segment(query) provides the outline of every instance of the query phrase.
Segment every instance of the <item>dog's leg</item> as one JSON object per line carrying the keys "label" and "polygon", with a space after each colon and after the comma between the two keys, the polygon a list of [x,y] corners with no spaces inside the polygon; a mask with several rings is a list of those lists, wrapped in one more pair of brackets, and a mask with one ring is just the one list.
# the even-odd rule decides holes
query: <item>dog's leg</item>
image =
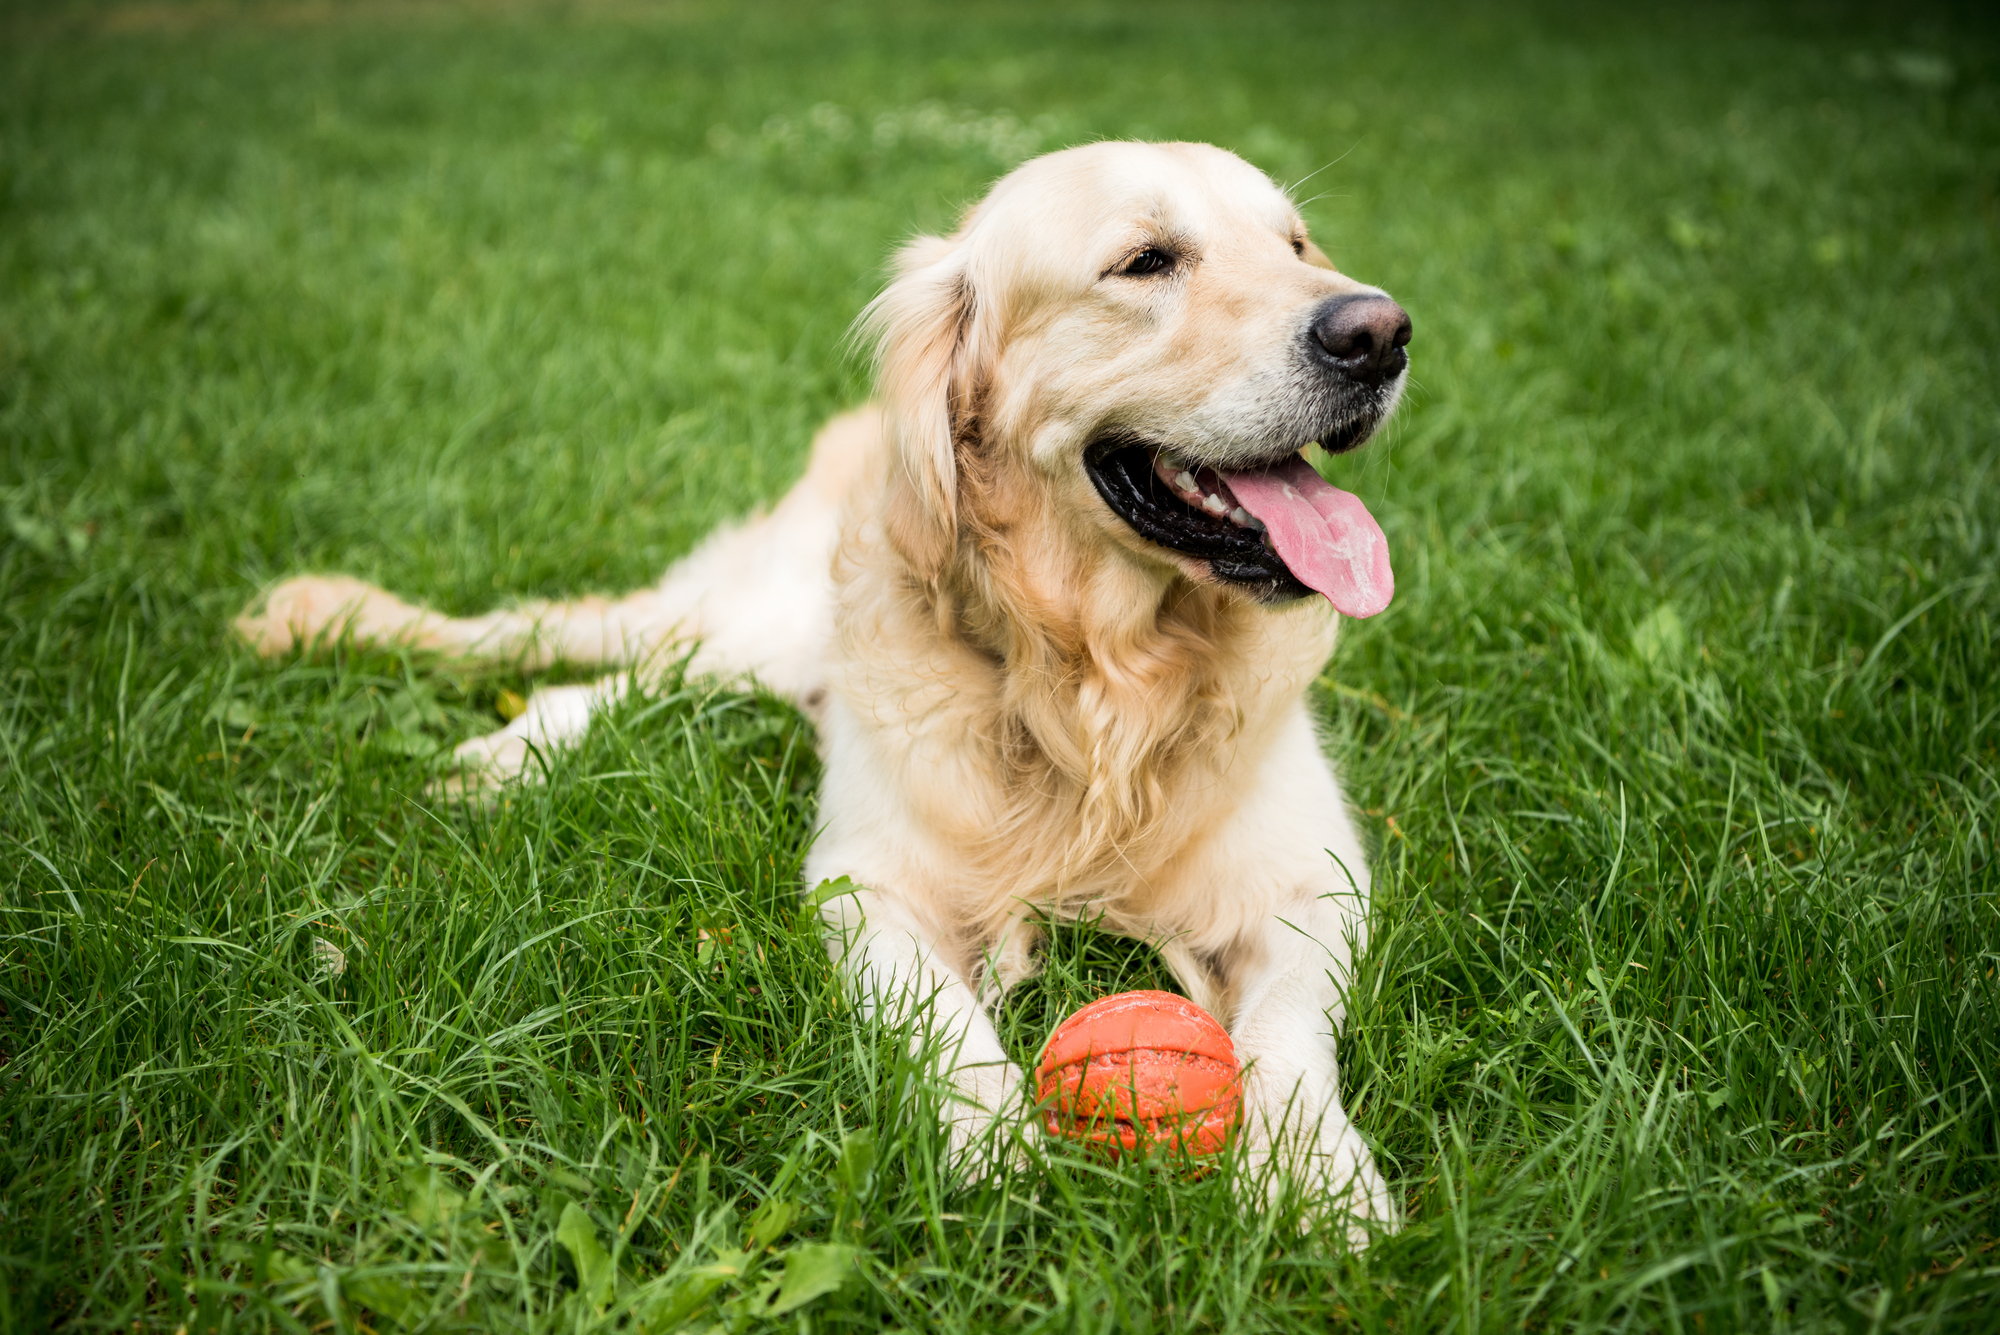
{"label": "dog's leg", "polygon": [[[564,602],[531,602],[473,617],[455,618],[411,603],[348,575],[306,575],[282,582],[236,619],[234,628],[258,653],[271,657],[329,638],[431,651],[452,658],[508,662],[530,671],[557,661],[579,664],[631,664],[644,676],[672,663],[675,645],[692,645],[689,672],[728,679],[752,676],[817,718],[824,701],[823,675],[832,617],[831,561],[845,499],[880,436],[879,415],[865,407],[830,421],[815,440],[808,472],[770,514],[718,530],[653,586],[618,599],[588,597]],[[623,692],[624,678],[609,678],[590,685],[546,688],[531,693],[526,711],[506,728],[463,744],[456,753],[475,777],[488,782],[521,773],[532,748],[549,749],[586,732],[593,714]]]}
{"label": "dog's leg", "polygon": [[1034,952],[1044,933],[1036,920],[1023,913],[1007,921],[982,953],[976,977],[978,998],[982,1006],[990,1010],[999,1006],[1013,986],[1035,975],[1040,968]]}
{"label": "dog's leg", "polygon": [[1202,956],[1182,936],[1155,940],[1154,944],[1163,960],[1194,1003],[1226,1024],[1233,1010],[1232,1000],[1225,982]]}
{"label": "dog's leg", "polygon": [[1391,1228],[1399,1226],[1400,1214],[1368,1147],[1349,1120],[1340,1102],[1334,1036],[1344,1012],[1340,982],[1348,973],[1349,935],[1361,925],[1354,894],[1330,896],[1287,905],[1251,936],[1226,953],[1224,967],[1238,1002],[1231,1036],[1245,1069],[1245,1145],[1255,1168],[1282,1168],[1330,1207],[1350,1216],[1349,1239],[1354,1247],[1366,1246],[1370,1235],[1364,1223]]}
{"label": "dog's leg", "polygon": [[517,663],[530,671],[558,660],[582,664],[632,661],[673,638],[677,624],[655,588],[617,600],[586,598],[562,603],[532,602],[474,617],[456,618],[403,601],[375,586],[345,575],[296,576],[274,587],[233,623],[236,630],[257,652],[270,658],[319,640],[345,638],[362,645],[395,646],[434,652],[450,658]]}
{"label": "dog's leg", "polygon": [[931,1054],[953,1088],[953,1102],[944,1114],[953,1163],[976,1172],[1007,1151],[988,1136],[989,1129],[1019,1109],[1023,1077],[1002,1048],[996,1029],[963,971],[954,964],[935,930],[898,898],[870,889],[860,889],[828,901],[821,908],[830,952],[859,998],[865,1015],[875,1021],[909,1028],[912,1055]]}
{"label": "dog's leg", "polygon": [[[674,661],[675,645],[692,645],[688,673],[731,680],[753,677],[816,718],[824,699],[822,680],[833,611],[830,563],[838,516],[807,489],[810,477],[777,510],[748,524],[720,530],[674,567],[656,587],[614,602],[597,599],[525,606],[476,619],[427,623],[421,642],[434,649],[447,634],[468,648],[509,646],[536,663],[558,660],[576,663],[633,662],[641,676],[650,676]],[[582,686],[541,688],[529,695],[528,710],[505,729],[460,745],[457,755],[490,782],[522,773],[532,746],[544,749],[587,732],[591,716],[622,693],[624,678]]]}
{"label": "dog's leg", "polygon": [[532,753],[547,754],[584,736],[596,715],[623,695],[630,678],[621,676],[604,678],[592,683],[538,688],[529,695],[525,710],[502,730],[470,739],[456,748],[454,754],[463,769],[444,784],[447,792],[479,787],[525,773]]}
{"label": "dog's leg", "polygon": [[[271,589],[261,607],[238,618],[235,629],[260,653],[272,657],[298,644],[343,637],[358,643],[406,646],[461,659],[513,661],[530,670],[556,660],[578,663],[637,661],[647,669],[672,660],[658,651],[674,642],[679,625],[655,588],[616,601],[588,598],[572,602],[530,604],[469,618],[454,618],[407,603],[378,588],[346,576],[302,576]],[[596,713],[622,694],[629,679],[620,675],[589,684],[537,688],[530,693],[525,711],[501,730],[464,742],[454,753],[463,768],[443,786],[447,792],[494,783],[523,774],[533,751],[547,753],[584,735]]]}
{"label": "dog's leg", "polygon": [[347,636],[357,643],[405,646],[459,658],[516,663],[529,670],[555,663],[657,665],[673,644],[699,644],[690,671],[722,677],[751,675],[810,709],[821,678],[831,626],[831,560],[845,500],[880,437],[880,415],[870,406],[831,420],[816,437],[808,471],[771,513],[719,529],[668,571],[658,585],[615,599],[591,597],[559,602],[533,601],[473,617],[456,618],[411,604],[361,580],[341,575],[303,575],[278,584],[234,622],[235,628],[261,655],[274,656],[327,637]]}
{"label": "dog's leg", "polygon": [[559,661],[575,664],[660,664],[676,643],[699,643],[689,670],[721,677],[756,675],[773,689],[801,698],[816,686],[831,629],[830,561],[838,515],[802,486],[772,513],[744,524],[722,528],[670,569],[658,585],[614,600],[599,597],[525,603],[473,617],[457,618],[405,602],[381,589],[349,576],[306,575],[282,582],[235,622],[236,631],[265,657],[329,637],[429,651],[451,658],[512,663],[531,671]]}

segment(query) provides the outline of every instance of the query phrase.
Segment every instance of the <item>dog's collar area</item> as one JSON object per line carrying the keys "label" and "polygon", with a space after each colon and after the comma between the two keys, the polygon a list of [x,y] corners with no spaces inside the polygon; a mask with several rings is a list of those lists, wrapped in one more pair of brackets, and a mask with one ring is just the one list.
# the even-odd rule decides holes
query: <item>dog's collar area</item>
{"label": "dog's collar area", "polygon": [[1190,504],[1177,495],[1157,464],[1159,447],[1132,439],[1112,438],[1093,443],[1084,454],[1085,469],[1103,501],[1140,536],[1153,543],[1206,561],[1215,578],[1244,589],[1262,601],[1277,602],[1308,596],[1314,591],[1297,579],[1267,543],[1260,528],[1231,521],[1226,508],[1220,516]]}

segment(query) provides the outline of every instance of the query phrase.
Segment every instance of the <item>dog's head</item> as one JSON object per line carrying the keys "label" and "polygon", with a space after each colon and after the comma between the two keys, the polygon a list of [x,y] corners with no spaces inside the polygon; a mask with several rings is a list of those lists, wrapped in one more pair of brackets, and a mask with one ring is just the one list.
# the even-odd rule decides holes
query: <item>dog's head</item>
{"label": "dog's head", "polygon": [[1385,541],[1361,502],[1321,481],[1298,453],[1311,442],[1335,453],[1360,446],[1393,410],[1405,385],[1410,319],[1385,293],[1342,276],[1311,242],[1293,202],[1262,173],[1228,152],[1203,144],[1098,143],[1037,158],[1001,180],[950,238],[917,238],[901,252],[898,276],[866,315],[878,343],[881,396],[910,504],[899,542],[942,560],[961,517],[965,472],[1027,478],[1071,536],[1106,546],[1159,577],[1233,586],[1267,602],[1322,592],[1344,613],[1368,616],[1386,605],[1392,588]]}

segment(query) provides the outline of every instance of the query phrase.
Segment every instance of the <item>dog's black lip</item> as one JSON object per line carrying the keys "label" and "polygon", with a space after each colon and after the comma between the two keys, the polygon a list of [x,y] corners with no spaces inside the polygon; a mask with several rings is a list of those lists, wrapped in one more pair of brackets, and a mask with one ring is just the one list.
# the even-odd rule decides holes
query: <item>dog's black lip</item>
{"label": "dog's black lip", "polygon": [[1357,448],[1367,441],[1377,424],[1376,420],[1370,417],[1358,417],[1335,429],[1323,433],[1322,439],[1318,442],[1323,450],[1330,454],[1345,453]]}
{"label": "dog's black lip", "polygon": [[[1084,453],[1085,470],[1105,503],[1142,537],[1153,543],[1205,560],[1216,578],[1243,588],[1263,601],[1279,601],[1309,596],[1313,591],[1297,579],[1265,542],[1260,530],[1243,528],[1185,504],[1162,484],[1154,467],[1156,444],[1128,437],[1111,437],[1094,442]],[[1289,455],[1271,459],[1275,465]]]}

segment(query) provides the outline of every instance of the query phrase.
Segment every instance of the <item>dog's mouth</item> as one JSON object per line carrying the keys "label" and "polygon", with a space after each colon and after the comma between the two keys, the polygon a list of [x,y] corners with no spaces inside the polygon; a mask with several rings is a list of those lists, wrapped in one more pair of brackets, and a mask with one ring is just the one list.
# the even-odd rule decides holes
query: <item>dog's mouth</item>
{"label": "dog's mouth", "polygon": [[1360,499],[1325,482],[1299,453],[1285,454],[1262,466],[1243,470],[1219,470],[1182,459],[1171,447],[1127,438],[1109,438],[1093,444],[1085,453],[1085,468],[1105,504],[1146,540],[1205,561],[1215,578],[1244,588],[1263,601],[1284,601],[1319,592],[1343,615],[1366,618],[1386,609],[1393,595],[1393,579],[1385,536]]}

